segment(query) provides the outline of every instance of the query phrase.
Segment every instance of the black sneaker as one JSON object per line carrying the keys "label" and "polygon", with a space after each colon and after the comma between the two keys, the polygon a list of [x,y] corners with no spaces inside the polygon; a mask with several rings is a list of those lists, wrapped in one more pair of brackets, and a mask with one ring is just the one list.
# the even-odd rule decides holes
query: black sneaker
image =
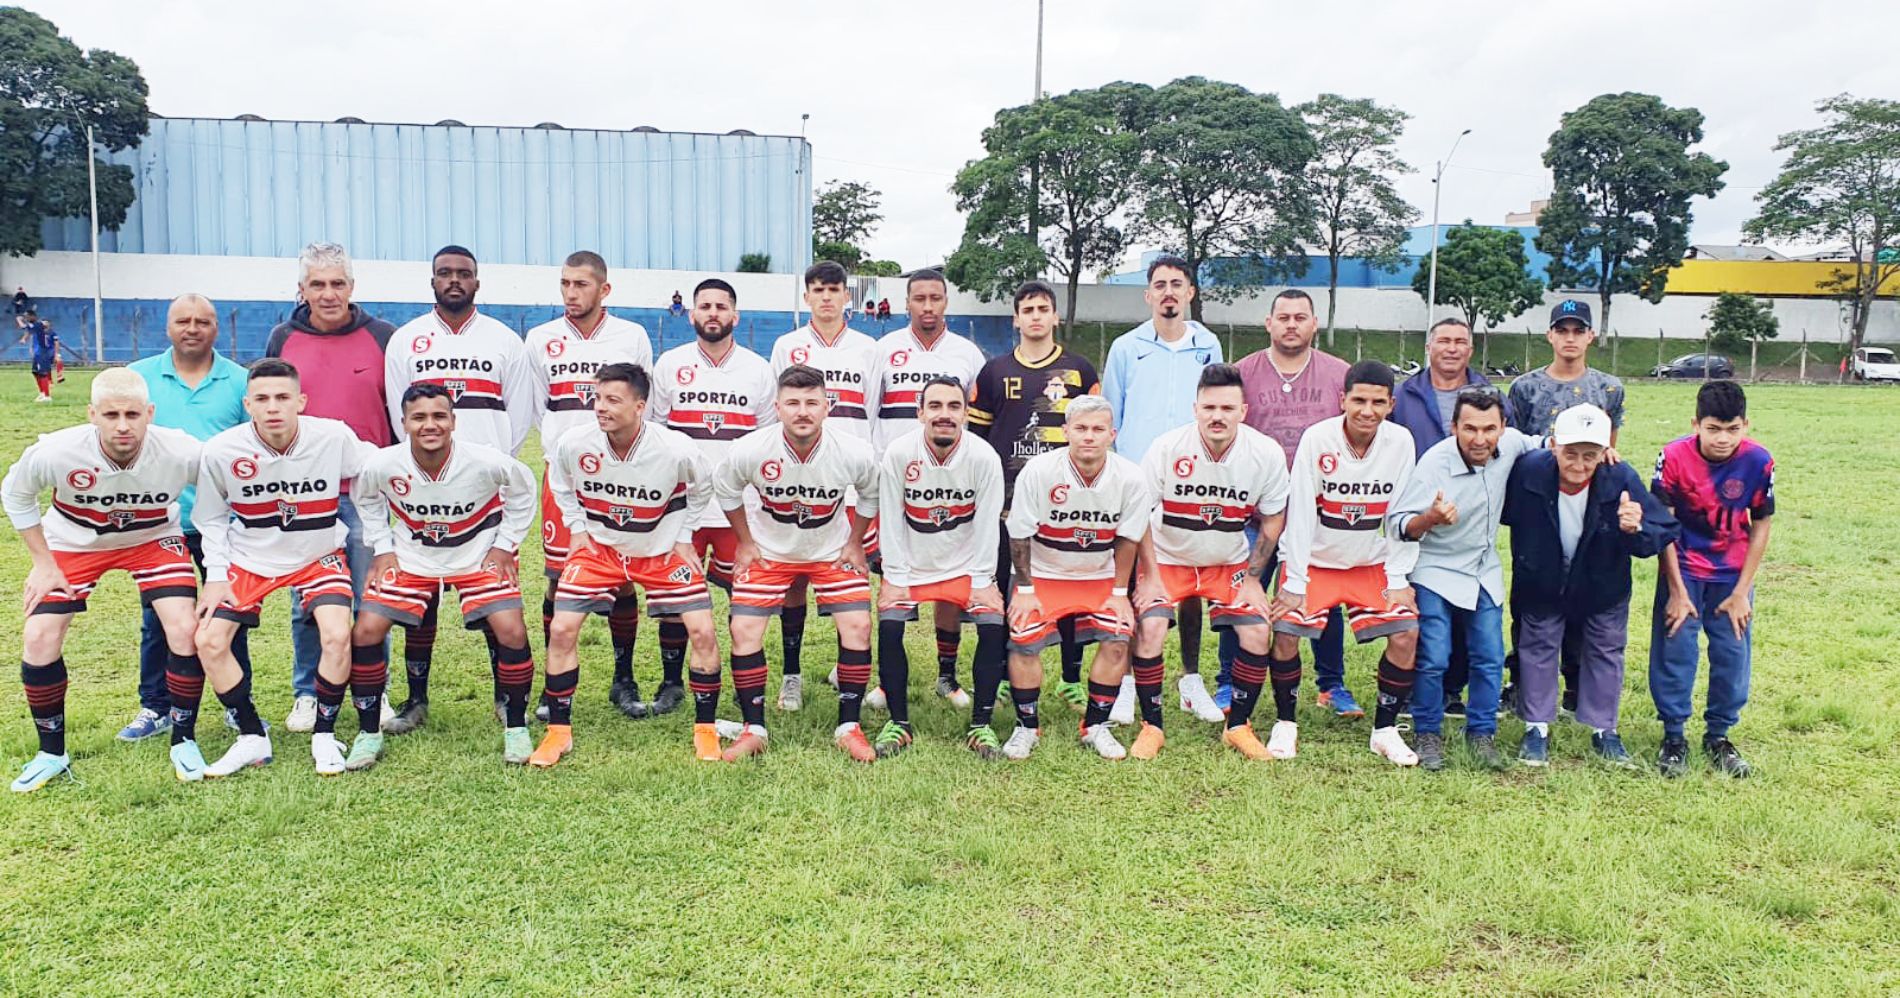
{"label": "black sneaker", "polygon": [[394,717],[381,725],[381,731],[388,735],[398,735],[410,733],[422,727],[428,719],[429,707],[427,700],[409,699],[396,709]]}
{"label": "black sneaker", "polygon": [[610,690],[610,702],[626,716],[633,719],[643,719],[649,716],[649,706],[641,697],[637,682],[631,679],[613,681]]}
{"label": "black sneaker", "polygon": [[1489,770],[1503,770],[1507,765],[1497,747],[1493,735],[1471,735],[1467,737],[1467,747],[1478,765]]}
{"label": "black sneaker", "polygon": [[1461,699],[1453,698],[1447,700],[1443,710],[1444,716],[1449,717],[1464,718],[1467,712],[1465,703]]}
{"label": "black sneaker", "polygon": [[680,708],[686,696],[685,688],[680,682],[663,682],[657,690],[655,698],[647,704],[649,716],[658,716],[670,713]]}
{"label": "black sneaker", "polygon": [[1444,741],[1442,735],[1437,733],[1421,733],[1416,735],[1414,747],[1418,757],[1420,767],[1428,771],[1439,771],[1445,767]]}
{"label": "black sneaker", "polygon": [[1606,731],[1601,733],[1593,733],[1591,737],[1591,749],[1594,755],[1599,761],[1616,768],[1629,769],[1635,767],[1635,763],[1623,744],[1617,731]]}
{"label": "black sneaker", "polygon": [[1500,698],[1500,709],[1514,718],[1522,719],[1520,708],[1518,687],[1514,684],[1507,684],[1502,688]]}
{"label": "black sneaker", "polygon": [[1704,738],[1703,746],[1705,753],[1710,757],[1711,763],[1718,771],[1733,778],[1746,778],[1752,774],[1752,768],[1728,738],[1724,737]]}
{"label": "black sneaker", "polygon": [[1560,704],[1560,717],[1567,719],[1574,720],[1578,704],[1578,693],[1574,690],[1567,689],[1562,692]]}
{"label": "black sneaker", "polygon": [[1685,737],[1665,737],[1660,746],[1658,756],[1658,770],[1663,777],[1673,779],[1685,776],[1688,768],[1687,759],[1689,747]]}

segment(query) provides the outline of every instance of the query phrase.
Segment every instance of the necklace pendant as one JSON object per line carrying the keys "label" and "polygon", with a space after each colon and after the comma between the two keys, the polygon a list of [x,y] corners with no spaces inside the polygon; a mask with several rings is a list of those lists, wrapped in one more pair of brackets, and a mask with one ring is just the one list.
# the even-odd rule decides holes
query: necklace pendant
{"label": "necklace pendant", "polygon": [[1293,391],[1291,383],[1283,382],[1281,388],[1282,394],[1289,394]]}

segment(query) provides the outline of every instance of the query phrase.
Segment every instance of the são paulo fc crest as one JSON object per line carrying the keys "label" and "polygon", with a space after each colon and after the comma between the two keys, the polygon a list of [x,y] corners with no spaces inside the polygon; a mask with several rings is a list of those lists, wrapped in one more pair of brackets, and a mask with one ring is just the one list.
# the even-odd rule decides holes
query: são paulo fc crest
{"label": "s\u00e3o paulo fc crest", "polygon": [[189,557],[188,547],[181,537],[167,537],[160,540],[159,544],[162,549],[178,557]]}
{"label": "s\u00e3o paulo fc crest", "polygon": [[1322,474],[1327,475],[1331,475],[1337,470],[1338,460],[1336,454],[1328,452],[1320,455],[1318,459],[1318,465]]}
{"label": "s\u00e3o paulo fc crest", "polygon": [[449,535],[449,524],[436,522],[424,524],[420,532],[423,537],[432,542],[439,542]]}
{"label": "s\u00e3o paulo fc crest", "polygon": [[931,507],[929,518],[934,525],[943,526],[953,519],[953,515],[948,507],[941,506]]}
{"label": "s\u00e3o paulo fc crest", "polygon": [[88,469],[74,469],[67,477],[67,483],[72,489],[82,491],[92,488],[97,482],[95,473]]}
{"label": "s\u00e3o paulo fc crest", "polygon": [[108,522],[116,529],[125,529],[131,526],[137,519],[137,513],[132,510],[113,510],[107,514]]}
{"label": "s\u00e3o paulo fc crest", "polygon": [[545,350],[548,357],[553,358],[557,358],[563,355],[565,351],[565,341],[560,339],[550,339],[545,346]]}
{"label": "s\u00e3o paulo fc crest", "polygon": [[1195,460],[1192,454],[1178,458],[1173,465],[1173,470],[1177,477],[1186,479],[1191,476],[1194,468]]}
{"label": "s\u00e3o paulo fc crest", "polygon": [[326,568],[338,572],[348,572],[348,566],[342,556],[335,554],[330,554],[322,557],[319,563]]}
{"label": "s\u00e3o paulo fc crest", "polygon": [[709,432],[716,433],[722,428],[725,421],[725,413],[707,412],[702,415],[702,425]]}
{"label": "s\u00e3o paulo fc crest", "polygon": [[760,467],[760,477],[767,482],[777,482],[783,473],[781,464],[776,458],[762,463]]}
{"label": "s\u00e3o paulo fc crest", "polygon": [[231,473],[235,479],[247,481],[254,479],[259,471],[257,463],[251,457],[239,457],[231,463]]}
{"label": "s\u00e3o paulo fc crest", "polygon": [[1075,540],[1079,546],[1088,547],[1094,544],[1098,537],[1098,532],[1093,529],[1077,529],[1074,533]]}
{"label": "s\u00e3o paulo fc crest", "polygon": [[597,475],[601,469],[601,460],[600,455],[591,452],[582,454],[579,458],[577,464],[582,472],[589,475]]}
{"label": "s\u00e3o paulo fc crest", "polygon": [[814,511],[810,505],[801,502],[793,503],[792,512],[798,522],[803,523],[808,521],[812,518]]}
{"label": "s\u00e3o paulo fc crest", "polygon": [[585,381],[574,384],[574,393],[579,400],[591,408],[594,404],[597,394],[597,385],[591,381]]}
{"label": "s\u00e3o paulo fc crest", "polygon": [[1219,518],[1223,508],[1218,505],[1209,504],[1199,506],[1199,515],[1203,522],[1209,525],[1214,524]]}
{"label": "s\u00e3o paulo fc crest", "polygon": [[631,507],[618,505],[610,508],[609,517],[616,526],[624,527],[636,518],[635,512]]}
{"label": "s\u00e3o paulo fc crest", "polygon": [[915,483],[921,479],[922,467],[922,461],[910,461],[906,467],[904,477],[906,482]]}
{"label": "s\u00e3o paulo fc crest", "polygon": [[1367,511],[1365,504],[1348,504],[1341,507],[1341,516],[1349,525],[1358,523],[1365,515]]}
{"label": "s\u00e3o paulo fc crest", "polygon": [[692,384],[696,376],[697,367],[687,366],[682,366],[676,372],[676,381],[683,386]]}
{"label": "s\u00e3o paulo fc crest", "polygon": [[1234,572],[1231,579],[1231,586],[1236,589],[1242,586],[1246,578],[1246,572],[1243,568]]}
{"label": "s\u00e3o paulo fc crest", "polygon": [[799,346],[792,349],[789,354],[789,359],[792,364],[806,364],[809,354],[808,348],[804,346]]}
{"label": "s\u00e3o paulo fc crest", "polygon": [[899,350],[890,355],[889,360],[890,367],[897,368],[905,366],[908,362],[909,356],[909,350]]}
{"label": "s\u00e3o paulo fc crest", "polygon": [[442,383],[443,387],[447,390],[451,397],[453,405],[459,403],[463,395],[467,390],[467,381],[463,379],[445,379]]}
{"label": "s\u00e3o paulo fc crest", "polygon": [[422,335],[412,339],[411,348],[412,353],[420,355],[428,352],[432,346],[432,338],[426,335]]}
{"label": "s\u00e3o paulo fc crest", "polygon": [[276,513],[282,526],[287,527],[295,520],[299,508],[296,503],[280,499],[276,504]]}
{"label": "s\u00e3o paulo fc crest", "polygon": [[1067,483],[1058,483],[1051,488],[1049,495],[1049,500],[1052,505],[1063,505],[1066,501],[1069,491],[1069,487]]}
{"label": "s\u00e3o paulo fc crest", "polygon": [[388,483],[390,491],[398,496],[405,497],[409,495],[411,486],[408,477],[404,477],[392,478]]}
{"label": "s\u00e3o paulo fc crest", "polygon": [[685,585],[693,580],[693,571],[690,566],[682,565],[672,570],[667,576],[668,580],[678,585]]}

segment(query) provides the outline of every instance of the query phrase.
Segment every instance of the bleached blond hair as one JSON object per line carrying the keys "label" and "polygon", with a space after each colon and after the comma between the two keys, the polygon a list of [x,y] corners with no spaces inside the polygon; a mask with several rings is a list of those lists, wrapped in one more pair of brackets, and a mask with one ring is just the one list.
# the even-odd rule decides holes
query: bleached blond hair
{"label": "bleached blond hair", "polygon": [[146,380],[138,373],[126,367],[109,367],[98,373],[91,383],[91,403],[96,406],[108,400],[129,400],[141,405],[150,405],[149,390]]}

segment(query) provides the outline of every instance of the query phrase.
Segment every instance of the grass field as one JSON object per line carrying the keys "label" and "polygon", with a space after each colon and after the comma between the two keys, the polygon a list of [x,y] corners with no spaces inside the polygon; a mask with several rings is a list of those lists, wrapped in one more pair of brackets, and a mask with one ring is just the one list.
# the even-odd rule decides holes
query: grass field
{"label": "grass field", "polygon": [[[1549,771],[1397,771],[1366,751],[1366,727],[1304,709],[1302,755],[1295,763],[1247,764],[1169,702],[1170,746],[1155,763],[1104,764],[1072,744],[1073,712],[1046,699],[1050,737],[1028,763],[982,766],[954,741],[966,719],[929,695],[928,635],[912,632],[918,746],[895,762],[856,767],[829,746],[833,701],[821,685],[801,715],[773,716],[772,751],[756,765],[705,765],[689,755],[690,712],[632,723],[608,707],[605,626],[589,625],[576,715],[578,751],[552,772],[504,767],[478,640],[443,629],[430,728],[395,740],[379,768],[326,781],[311,772],[306,736],[277,735],[277,764],[219,784],[175,784],[161,742],[123,746],[112,736],[134,708],[136,608],[128,580],[115,576],[74,631],[69,726],[78,779],[0,803],[0,991],[22,994],[561,993],[1100,993],[1893,994],[1900,991],[1900,697],[1893,496],[1900,493],[1900,450],[1890,440],[1900,396],[1877,390],[1761,386],[1751,392],[1758,435],[1780,458],[1778,528],[1760,583],[1754,698],[1734,735],[1760,775],[1735,783],[1700,768],[1679,783],[1585,764],[1586,734],[1560,724]],[[27,375],[10,371],[0,392],[0,452],[10,461],[36,432],[82,420],[83,371],[52,405],[33,405]],[[1623,452],[1641,468],[1689,421],[1692,387],[1633,385]],[[1660,735],[1646,693],[1647,615],[1635,613],[1623,719],[1631,750],[1652,758]],[[275,721],[289,708],[288,645],[278,596],[255,643],[260,707]],[[0,755],[9,779],[35,748],[23,701],[8,679]],[[0,555],[7,605],[15,607],[25,550],[10,543]],[[807,642],[807,674],[823,675],[830,630],[816,621]],[[1348,680],[1367,699],[1372,655],[1354,651]],[[657,671],[651,623],[644,626],[638,671],[650,684]],[[208,717],[205,754],[221,753],[230,735]],[[18,616],[0,612],[0,643],[18,644]],[[1513,749],[1522,726],[1507,719],[1500,740]]]}

